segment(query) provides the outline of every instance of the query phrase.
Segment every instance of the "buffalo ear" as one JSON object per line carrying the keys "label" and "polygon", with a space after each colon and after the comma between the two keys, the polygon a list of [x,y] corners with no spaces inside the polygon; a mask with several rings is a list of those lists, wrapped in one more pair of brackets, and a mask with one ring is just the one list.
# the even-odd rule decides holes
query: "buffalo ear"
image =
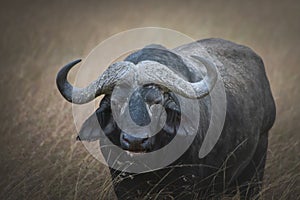
{"label": "buffalo ear", "polygon": [[101,138],[101,134],[102,130],[98,121],[97,116],[95,111],[83,124],[76,139],[78,140],[87,141],[93,141],[98,140]]}

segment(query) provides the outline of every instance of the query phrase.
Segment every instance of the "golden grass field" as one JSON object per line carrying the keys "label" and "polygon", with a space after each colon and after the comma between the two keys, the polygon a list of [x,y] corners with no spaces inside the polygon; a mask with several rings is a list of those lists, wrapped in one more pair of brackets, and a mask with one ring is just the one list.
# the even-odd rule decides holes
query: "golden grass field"
{"label": "golden grass field", "polygon": [[[270,133],[268,155],[262,194],[262,199],[300,199],[300,86],[300,39],[300,1],[170,1],[107,1],[35,1],[13,1],[1,2],[0,11],[0,23],[1,27],[0,38],[0,95],[1,112],[0,117],[0,199],[115,199],[114,193],[111,188],[108,169],[89,154],[81,143],[75,141],[76,131],[73,121],[71,105],[62,98],[56,88],[55,81],[56,74],[63,65],[77,58],[85,58],[96,45],[114,34],[133,28],[151,26],[170,28],[186,34],[195,39],[217,37],[226,39],[249,46],[263,58],[277,108],[277,119]],[[74,81],[77,67],[71,73],[70,80]]]}

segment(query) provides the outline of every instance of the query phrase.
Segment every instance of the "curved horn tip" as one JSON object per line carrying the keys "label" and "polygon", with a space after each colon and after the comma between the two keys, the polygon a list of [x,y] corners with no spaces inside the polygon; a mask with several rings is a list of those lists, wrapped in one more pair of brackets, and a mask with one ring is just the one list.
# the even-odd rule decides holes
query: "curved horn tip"
{"label": "curved horn tip", "polygon": [[77,60],[71,62],[66,65],[62,68],[61,68],[56,77],[56,83],[57,87],[61,94],[67,101],[72,102],[72,91],[68,90],[70,85],[68,81],[67,80],[67,75],[71,68],[77,64],[77,63],[81,62],[81,59],[77,59]]}
{"label": "curved horn tip", "polygon": [[60,70],[57,75],[56,79],[58,82],[58,80],[62,75],[66,75],[66,71],[67,72],[74,66],[78,63],[82,61],[81,59],[77,59],[77,60],[71,62],[66,65],[62,68]]}
{"label": "curved horn tip", "polygon": [[190,56],[190,57],[196,60],[201,62],[205,67],[207,71],[207,73],[203,80],[200,82],[204,81],[205,85],[207,88],[206,94],[205,92],[203,95],[204,96],[205,96],[209,93],[211,92],[211,91],[214,87],[217,81],[218,77],[218,71],[216,65],[212,62],[207,59],[204,58],[199,56],[193,55]]}
{"label": "curved horn tip", "polygon": [[69,68],[69,69],[76,65],[78,63],[82,61],[82,59],[79,59],[75,60],[69,63],[62,68]]}

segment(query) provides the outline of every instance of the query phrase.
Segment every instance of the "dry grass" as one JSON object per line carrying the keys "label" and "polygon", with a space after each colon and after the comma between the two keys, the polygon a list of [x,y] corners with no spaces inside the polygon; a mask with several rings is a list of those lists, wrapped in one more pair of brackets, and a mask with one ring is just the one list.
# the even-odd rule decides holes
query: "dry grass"
{"label": "dry grass", "polygon": [[[76,132],[72,118],[71,105],[64,101],[57,92],[54,81],[56,73],[62,65],[78,57],[85,57],[94,46],[111,35],[130,28],[148,26],[160,26],[174,29],[187,34],[194,38],[220,37],[250,46],[261,55],[265,63],[277,106],[277,117],[275,125],[270,133],[268,156],[263,190],[261,195],[262,199],[300,199],[300,136],[298,132],[300,127],[299,98],[299,52],[299,3],[295,1],[274,2],[246,1],[242,3],[238,1],[187,1],[183,3],[171,1],[160,2],[118,3],[113,1],[103,2],[76,3],[65,1],[34,1],[30,3],[9,1],[2,4],[0,14],[1,35],[0,40],[0,65],[1,122],[0,131],[1,135],[0,146],[0,199],[114,199],[108,171],[103,165],[91,157],[81,143],[75,142]],[[75,69],[69,78],[74,81]]]}

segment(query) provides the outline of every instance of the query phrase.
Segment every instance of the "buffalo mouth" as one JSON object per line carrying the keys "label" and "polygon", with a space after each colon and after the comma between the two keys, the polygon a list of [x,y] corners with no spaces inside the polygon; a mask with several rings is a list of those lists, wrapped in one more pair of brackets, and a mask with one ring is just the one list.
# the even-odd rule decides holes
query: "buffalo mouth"
{"label": "buffalo mouth", "polygon": [[146,153],[152,150],[154,145],[155,137],[153,136],[151,137],[141,138],[134,136],[131,135],[124,132],[121,132],[120,137],[120,145],[122,149],[131,153],[139,154],[144,153]]}
{"label": "buffalo mouth", "polygon": [[132,157],[141,156],[146,154],[148,152],[146,151],[133,151],[125,150],[126,155]]}
{"label": "buffalo mouth", "polygon": [[164,131],[166,130],[161,130],[161,131],[154,135],[150,137],[142,138],[138,138],[124,132],[120,133],[119,141],[119,145],[117,145],[125,151],[127,155],[132,156],[142,155],[148,153],[153,152],[162,148],[169,144],[175,136],[176,134],[175,132],[171,133]]}

